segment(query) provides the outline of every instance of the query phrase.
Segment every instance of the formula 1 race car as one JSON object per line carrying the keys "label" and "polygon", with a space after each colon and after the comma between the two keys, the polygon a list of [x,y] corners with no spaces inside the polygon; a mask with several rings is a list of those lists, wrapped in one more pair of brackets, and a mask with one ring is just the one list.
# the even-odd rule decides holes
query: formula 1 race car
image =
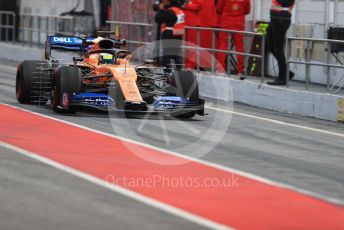
{"label": "formula 1 race car", "polygon": [[[157,66],[154,62],[148,60],[142,64],[134,65],[129,61],[131,53],[121,48],[126,44],[125,40],[120,40],[107,37],[89,38],[61,36],[49,36],[46,43],[44,61],[24,61],[18,67],[16,81],[16,95],[19,102],[25,104],[45,105],[49,102],[56,113],[76,113],[80,107],[87,107],[101,110],[143,113],[165,113],[178,117],[190,118],[196,115],[204,115],[204,101],[199,98],[197,79],[191,71],[176,71]],[[71,51],[79,51],[82,55],[76,57],[69,63],[52,57],[51,53],[52,49],[57,49]]]}

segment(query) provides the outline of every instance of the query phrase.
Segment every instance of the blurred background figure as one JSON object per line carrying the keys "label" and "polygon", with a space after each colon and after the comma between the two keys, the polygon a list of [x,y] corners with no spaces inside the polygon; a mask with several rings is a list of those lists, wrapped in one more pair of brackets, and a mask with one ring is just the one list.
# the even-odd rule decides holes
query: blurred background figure
{"label": "blurred background figure", "polygon": [[[218,0],[216,8],[217,12],[220,16],[220,27],[223,29],[236,30],[241,31],[245,31],[245,16],[249,14],[251,10],[251,4],[250,0]],[[235,48],[237,52],[244,52],[244,37],[242,34],[234,33],[231,35],[234,42]],[[228,33],[220,33],[220,50],[228,50],[232,48],[227,45],[229,45],[228,40]],[[238,55],[237,58],[238,63],[237,67],[238,75],[243,75],[244,71],[244,58],[242,55]],[[226,59],[228,55],[224,53],[218,53],[218,60],[221,65],[220,70],[226,67]]]}
{"label": "blurred background figure", "polygon": [[[152,59],[157,63],[161,63],[162,61],[160,55],[160,42],[155,42],[153,49],[153,57]],[[153,31],[154,31],[155,37],[155,41],[160,41],[161,39],[161,23],[156,23],[156,24]],[[156,14],[158,13],[160,9],[160,5],[162,1],[163,0],[154,0],[152,6],[153,11],[157,13]]]}
{"label": "blurred background figure", "polygon": [[155,22],[161,25],[162,55],[162,63],[164,67],[168,68],[172,68],[176,67],[179,71],[182,66],[182,62],[181,47],[183,38],[185,31],[185,15],[182,9],[178,0],[161,0],[160,6],[158,11],[155,17]]}
{"label": "blurred background figure", "polygon": [[111,0],[101,0],[103,1],[99,1],[100,5],[100,25],[104,31],[105,29],[106,31],[106,21],[108,20],[112,20],[112,9]]}
{"label": "blurred background figure", "polygon": [[[269,26],[267,34],[267,41],[268,41],[267,45],[268,51],[270,51],[276,59],[278,63],[279,71],[278,78],[274,81],[267,83],[273,85],[286,85],[287,73],[287,69],[286,58],[284,48],[286,41],[286,35],[289,28],[291,24],[292,11],[295,4],[295,0],[272,0],[272,3],[270,13],[271,20]],[[290,71],[290,76],[291,80],[294,76],[294,73]],[[268,52],[265,53],[268,54]]]}
{"label": "blurred background figure", "polygon": [[[201,26],[201,18],[200,13],[203,7],[203,0],[188,0],[182,7],[183,11],[184,9],[185,17],[185,22],[186,26],[198,27]],[[196,69],[197,51],[193,49],[192,49],[188,49],[185,53],[185,68],[188,69]],[[193,45],[197,45],[197,31],[195,30],[190,29],[186,31],[186,41],[190,44],[186,44],[189,46]]]}

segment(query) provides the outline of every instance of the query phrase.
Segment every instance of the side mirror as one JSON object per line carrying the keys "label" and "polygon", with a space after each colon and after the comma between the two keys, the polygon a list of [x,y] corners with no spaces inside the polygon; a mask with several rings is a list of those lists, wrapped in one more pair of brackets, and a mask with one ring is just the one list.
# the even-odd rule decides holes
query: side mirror
{"label": "side mirror", "polygon": [[84,58],[82,57],[73,57],[73,61],[76,62],[80,62],[84,61]]}
{"label": "side mirror", "polygon": [[150,65],[155,64],[157,64],[156,60],[152,59],[145,59],[144,62],[144,64]]}

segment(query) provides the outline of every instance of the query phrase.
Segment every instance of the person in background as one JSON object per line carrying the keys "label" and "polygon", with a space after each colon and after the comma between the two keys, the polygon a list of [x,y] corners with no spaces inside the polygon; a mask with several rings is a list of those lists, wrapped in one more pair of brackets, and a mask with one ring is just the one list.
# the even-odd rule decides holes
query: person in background
{"label": "person in background", "polygon": [[162,62],[163,66],[170,69],[176,67],[179,71],[182,67],[181,48],[182,42],[185,30],[185,15],[183,11],[180,7],[180,4],[178,0],[162,0],[157,13],[155,17],[155,22],[161,25],[161,29],[162,51],[163,55]]}
{"label": "person in background", "polygon": [[[295,4],[295,0],[272,0],[272,3],[270,13],[271,20],[269,26],[267,34],[267,48],[273,55],[276,59],[278,63],[279,69],[279,74],[277,79],[271,82],[268,82],[268,84],[273,85],[286,85],[287,76],[287,67],[285,54],[284,49],[285,44],[286,40],[286,35],[289,28],[291,24],[292,11]],[[294,73],[290,72],[290,76],[291,80],[294,76]]]}
{"label": "person in background", "polygon": [[[251,10],[251,4],[250,0],[218,0],[216,8],[217,12],[220,16],[220,28],[223,29],[243,31],[245,30],[245,16],[249,14]],[[234,33],[231,35],[233,39],[236,51],[243,53],[244,51],[244,36],[238,33]],[[222,32],[220,34],[220,50],[229,50],[228,43],[228,33]],[[238,75],[240,75],[243,81],[244,65],[244,56],[239,55],[237,57],[238,65],[237,67]],[[224,53],[218,53],[218,60],[222,67],[226,67],[226,59],[228,55]]]}
{"label": "person in background", "polygon": [[[155,39],[156,42],[154,43],[153,52],[153,57],[154,63],[161,63],[160,50],[161,30],[161,25],[160,23],[156,23],[156,26],[154,32],[156,36]],[[157,13],[160,9],[160,6],[161,0],[154,0],[152,6],[153,11]]]}
{"label": "person in background", "polygon": [[[201,26],[201,22],[200,11],[202,10],[203,6],[203,0],[189,0],[181,7],[184,11],[185,15],[185,22],[186,26],[197,27]],[[190,49],[185,51],[185,57],[186,55],[185,62],[185,68],[188,69],[195,69],[196,67],[197,54],[196,50]],[[188,29],[186,33],[186,41],[190,44],[186,44],[189,46],[193,45],[197,45],[197,31],[192,29]]]}
{"label": "person in background", "polygon": [[[220,21],[221,15],[219,15],[216,11],[215,9],[216,16],[215,22],[216,21],[214,28],[215,27],[220,28]],[[219,0],[214,0],[215,6],[216,9],[217,4]]]}

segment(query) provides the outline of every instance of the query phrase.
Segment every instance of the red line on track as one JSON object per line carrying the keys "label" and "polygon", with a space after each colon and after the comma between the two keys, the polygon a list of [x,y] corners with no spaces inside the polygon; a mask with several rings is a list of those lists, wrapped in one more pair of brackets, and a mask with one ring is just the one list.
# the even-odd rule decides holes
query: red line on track
{"label": "red line on track", "polygon": [[169,158],[173,161],[180,160],[177,156],[167,155],[166,153],[131,143],[124,144],[121,140],[76,127],[3,105],[0,105],[0,141],[13,145],[93,176],[105,181],[111,175],[117,178],[126,178],[132,180],[150,179],[159,176],[164,176],[165,180],[179,178],[192,178],[202,181],[208,178],[217,178],[222,181],[233,177],[238,178],[238,187],[194,187],[182,186],[172,187],[162,183],[151,186],[133,186],[119,179],[116,184],[159,201],[222,224],[239,229],[344,229],[344,208],[290,190],[269,185],[250,179],[195,162],[174,166],[158,165],[146,161],[131,152],[126,146],[131,145],[142,155],[146,155],[152,158]]}

